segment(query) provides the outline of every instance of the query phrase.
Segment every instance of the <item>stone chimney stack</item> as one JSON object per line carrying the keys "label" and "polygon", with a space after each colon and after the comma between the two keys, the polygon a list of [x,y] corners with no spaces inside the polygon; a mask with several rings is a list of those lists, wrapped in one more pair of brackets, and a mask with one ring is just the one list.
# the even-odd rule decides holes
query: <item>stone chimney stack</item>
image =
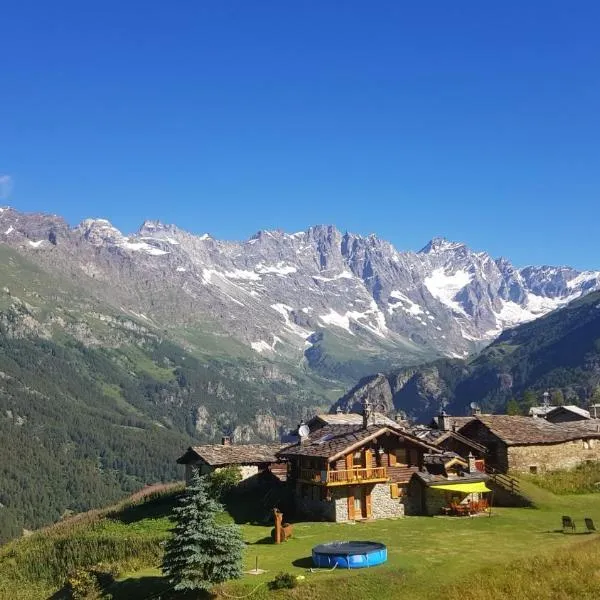
{"label": "stone chimney stack", "polygon": [[590,404],[589,409],[590,414],[590,418],[591,418],[595,419],[600,418],[600,404]]}
{"label": "stone chimney stack", "polygon": [[305,443],[307,439],[310,432],[309,428],[305,423],[303,419],[299,424],[298,428],[297,433],[301,444]]}
{"label": "stone chimney stack", "polygon": [[474,473],[477,471],[476,464],[476,459],[474,455],[473,455],[471,451],[468,456],[468,472],[470,473]]}
{"label": "stone chimney stack", "polygon": [[366,397],[363,403],[363,415],[362,413],[363,421],[363,428],[366,429],[370,422],[372,414],[372,409],[370,401]]}
{"label": "stone chimney stack", "polygon": [[336,409],[336,414],[338,414],[338,415],[343,413],[342,408],[341,410],[341,406],[337,405],[339,406]]}
{"label": "stone chimney stack", "polygon": [[450,431],[451,427],[451,417],[442,409],[437,418],[438,429],[441,431]]}
{"label": "stone chimney stack", "polygon": [[229,436],[223,436],[221,440],[221,444],[224,446],[229,446],[232,444],[231,437]]}

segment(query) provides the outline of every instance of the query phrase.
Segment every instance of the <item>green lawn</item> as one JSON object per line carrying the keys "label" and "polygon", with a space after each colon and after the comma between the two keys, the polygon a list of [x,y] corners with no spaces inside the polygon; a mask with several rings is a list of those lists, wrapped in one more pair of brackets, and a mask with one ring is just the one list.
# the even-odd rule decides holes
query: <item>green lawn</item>
{"label": "green lawn", "polygon": [[[253,599],[280,598],[346,600],[375,598],[379,599],[514,600],[590,600],[600,598],[600,536],[582,533],[583,517],[590,516],[600,525],[600,494],[557,495],[523,480],[521,486],[535,503],[535,508],[495,508],[491,517],[462,518],[416,517],[351,524],[297,523],[292,540],[277,546],[270,542],[270,526],[241,525],[246,543],[245,570],[253,568],[258,557],[258,567],[268,572],[259,576],[248,575],[217,590],[219,599],[248,596]],[[159,569],[162,542],[167,539],[171,524],[168,516],[181,486],[167,486],[147,496],[141,495],[110,509],[85,514],[0,548],[0,600],[38,600],[62,597],[56,593],[64,582],[67,573],[75,567],[91,568],[99,563],[116,565],[122,574],[108,589],[114,600],[167,600],[171,595]],[[388,546],[388,563],[379,567],[351,571],[341,570],[311,572],[310,552],[314,545],[327,541],[352,539],[382,541]],[[295,590],[272,592],[265,585],[281,570],[306,577]],[[578,534],[564,534],[559,530],[563,513],[572,516],[580,527]]]}
{"label": "green lawn", "polygon": [[[539,555],[539,560],[570,547],[575,549],[594,538],[585,534],[566,535],[559,531],[561,514],[569,514],[582,526],[584,516],[591,516],[600,522],[600,496],[592,494],[566,497],[556,496],[525,481],[522,485],[536,503],[538,508],[508,508],[494,509],[492,517],[462,518],[407,517],[403,519],[375,521],[355,524],[299,523],[295,525],[294,538],[277,547],[269,542],[270,527],[243,525],[243,533],[247,546],[244,569],[253,569],[257,557],[259,567],[268,572],[259,576],[245,575],[242,580],[228,584],[223,590],[229,596],[244,596],[262,584],[252,595],[253,599],[280,597],[311,599],[346,600],[372,598],[400,598],[423,599],[443,597],[474,574],[516,561],[526,561],[533,555]],[[347,571],[343,570],[310,572],[310,549],[320,542],[349,539],[382,541],[388,546],[388,561],[386,565],[365,570]],[[157,569],[146,569],[140,572],[126,574],[110,590],[115,600],[159,594],[165,586]],[[275,592],[268,591],[265,584],[279,571],[287,571],[306,578],[296,590]],[[600,555],[596,567],[600,573]]]}

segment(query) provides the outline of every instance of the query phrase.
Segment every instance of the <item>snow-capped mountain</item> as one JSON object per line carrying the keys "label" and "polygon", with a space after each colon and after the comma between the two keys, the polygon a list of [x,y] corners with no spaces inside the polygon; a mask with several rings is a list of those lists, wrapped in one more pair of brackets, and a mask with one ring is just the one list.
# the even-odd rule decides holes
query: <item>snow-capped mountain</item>
{"label": "snow-capped mountain", "polygon": [[245,242],[219,241],[206,234],[196,236],[173,225],[147,220],[134,235],[125,235],[104,219],[87,219],[73,229],[60,217],[36,214],[23,214],[7,207],[0,212],[0,242],[14,248],[45,268],[67,272],[82,285],[93,285],[95,291],[123,311],[160,326],[181,328],[202,327],[218,336],[229,336],[264,358],[307,358],[309,364],[323,357],[314,354],[326,335],[354,354],[382,353],[405,365],[438,355],[462,357],[491,341],[505,329],[541,316],[600,286],[600,272],[548,266],[517,269],[504,259],[494,259],[484,252],[474,252],[463,244],[436,237],[418,252],[399,252],[389,243],[373,235],[366,237],[341,232],[332,226],[316,226],[300,232],[260,231]]}

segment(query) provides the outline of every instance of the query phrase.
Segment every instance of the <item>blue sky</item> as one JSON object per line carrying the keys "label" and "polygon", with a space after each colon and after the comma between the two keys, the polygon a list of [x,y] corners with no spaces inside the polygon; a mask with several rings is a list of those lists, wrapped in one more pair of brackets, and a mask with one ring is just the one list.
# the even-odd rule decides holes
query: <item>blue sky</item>
{"label": "blue sky", "polygon": [[135,230],[144,218],[156,218],[221,238],[242,239],[264,227],[296,231],[318,223],[333,223],[343,230],[378,234],[402,249],[420,249],[432,236],[442,235],[512,259],[517,265],[547,263],[600,269],[600,35],[600,3],[593,1],[463,2],[224,0],[54,2],[22,0],[3,4],[0,34],[0,175],[11,177],[13,190],[0,203],[61,214],[74,224],[86,216],[104,216],[125,231]]}

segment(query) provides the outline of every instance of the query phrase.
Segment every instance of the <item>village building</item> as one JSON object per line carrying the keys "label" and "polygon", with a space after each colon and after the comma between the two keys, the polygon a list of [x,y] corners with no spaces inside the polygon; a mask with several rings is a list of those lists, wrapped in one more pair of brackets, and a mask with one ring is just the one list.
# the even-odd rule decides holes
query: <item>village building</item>
{"label": "village building", "polygon": [[465,460],[455,452],[445,452],[441,454],[424,455],[424,468],[415,473],[409,482],[408,495],[410,502],[409,514],[437,515],[441,514],[463,516],[485,512],[488,508],[488,501],[487,496],[491,491],[487,486],[488,476],[481,468],[481,464],[477,464],[475,457],[471,455]]}
{"label": "village building", "polygon": [[444,451],[454,452],[466,460],[469,456],[473,456],[477,461],[479,466],[479,470],[484,471],[485,457],[487,449],[484,445],[461,434],[458,430],[458,428],[473,420],[474,417],[453,417],[443,412],[431,423],[435,426],[415,425],[409,428],[409,431],[418,438]]}
{"label": "village building", "polygon": [[563,406],[552,407],[545,415],[546,420],[553,423],[560,423],[586,420],[590,419],[590,412],[584,409],[574,405],[565,405]]}
{"label": "village building", "polygon": [[543,418],[535,418],[523,416],[495,415],[481,415],[473,418],[459,429],[459,433],[468,438],[474,440],[487,448],[487,465],[502,473],[510,471],[533,473],[549,470],[572,468],[587,461],[600,461],[600,419],[591,419],[567,422],[553,423]]}
{"label": "village building", "polygon": [[222,437],[222,444],[195,446],[189,447],[184,455],[177,459],[177,463],[185,465],[185,478],[188,483],[195,471],[204,475],[220,469],[233,466],[238,467],[243,481],[249,482],[252,477],[255,481],[258,475],[272,475],[284,481],[287,475],[287,466],[276,454],[282,448],[282,444],[232,444],[230,437]]}
{"label": "village building", "polygon": [[277,455],[289,461],[288,481],[293,486],[297,509],[308,518],[335,521],[342,521],[403,516],[406,511],[408,485],[412,476],[424,467],[426,453],[441,453],[438,449],[396,426],[392,420],[385,424],[377,424],[378,416],[372,416],[367,405],[363,415],[323,415],[311,420],[298,442],[281,450]]}

